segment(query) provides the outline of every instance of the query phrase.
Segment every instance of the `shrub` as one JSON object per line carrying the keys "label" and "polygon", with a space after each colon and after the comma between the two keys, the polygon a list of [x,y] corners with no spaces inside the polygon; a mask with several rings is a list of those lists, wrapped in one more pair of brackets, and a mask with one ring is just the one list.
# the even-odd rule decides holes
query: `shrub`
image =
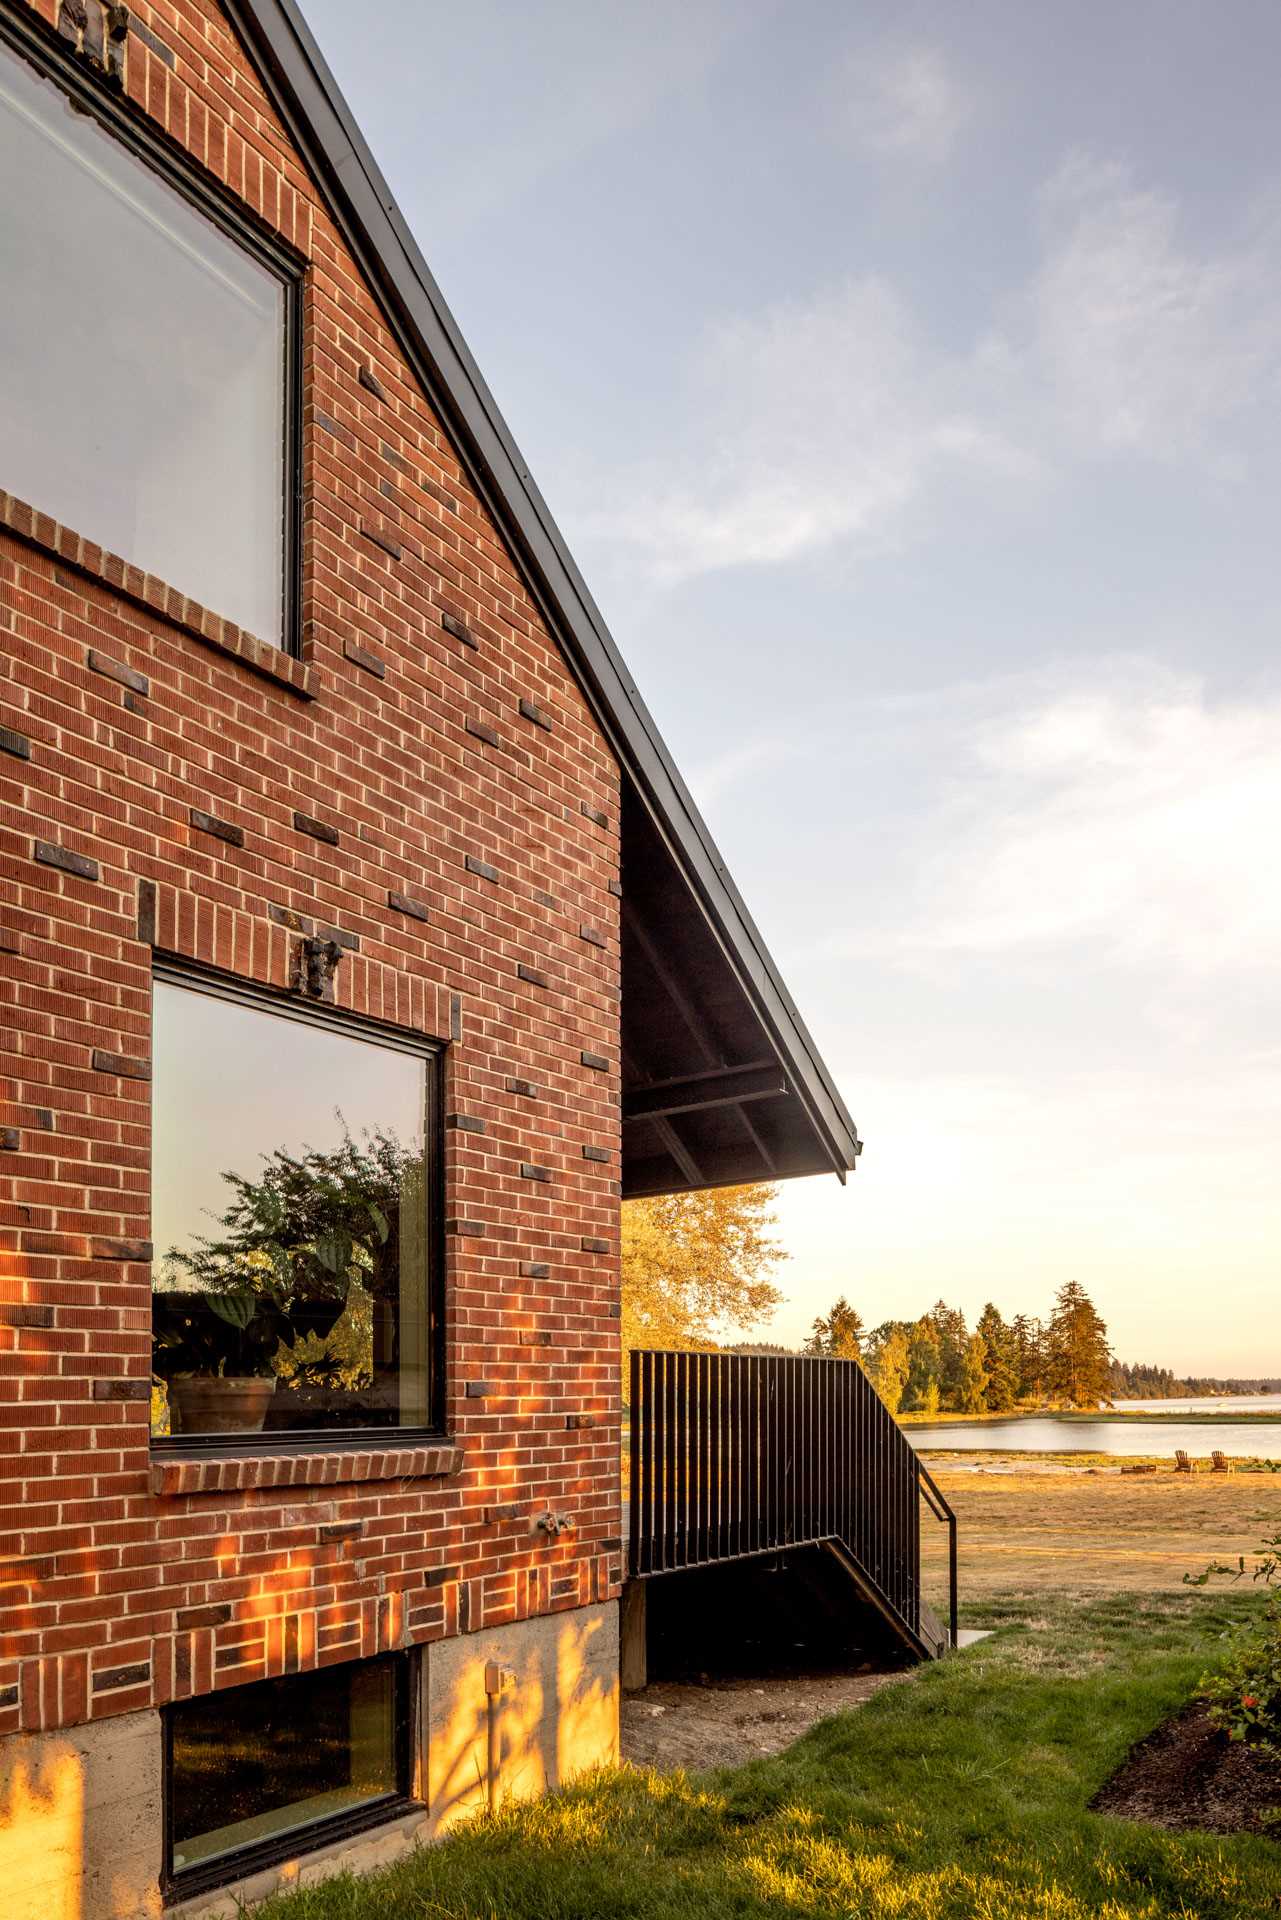
{"label": "shrub", "polygon": [[1253,1621],[1226,1633],[1223,1661],[1199,1683],[1211,1719],[1224,1728],[1232,1740],[1245,1741],[1266,1751],[1281,1751],[1281,1536],[1279,1532],[1261,1543],[1248,1558],[1242,1555],[1235,1566],[1213,1563],[1198,1576],[1184,1575],[1187,1584],[1204,1585],[1214,1578],[1251,1579],[1269,1589],[1262,1621]]}

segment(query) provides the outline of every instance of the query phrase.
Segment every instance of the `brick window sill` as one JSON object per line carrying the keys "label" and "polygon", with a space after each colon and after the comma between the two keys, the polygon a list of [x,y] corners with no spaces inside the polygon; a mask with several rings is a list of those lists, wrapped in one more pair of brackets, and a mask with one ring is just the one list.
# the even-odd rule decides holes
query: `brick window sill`
{"label": "brick window sill", "polygon": [[261,640],[150,575],[88,541],[16,497],[0,489],[0,528],[226,657],[231,658],[303,700],[315,699],[318,689],[316,671],[276,646]]}
{"label": "brick window sill", "polygon": [[462,1452],[449,1440],[411,1447],[391,1447],[273,1454],[255,1453],[153,1458],[150,1471],[151,1492],[163,1497],[312,1485],[333,1485],[396,1479],[445,1477],[455,1472],[461,1463]]}

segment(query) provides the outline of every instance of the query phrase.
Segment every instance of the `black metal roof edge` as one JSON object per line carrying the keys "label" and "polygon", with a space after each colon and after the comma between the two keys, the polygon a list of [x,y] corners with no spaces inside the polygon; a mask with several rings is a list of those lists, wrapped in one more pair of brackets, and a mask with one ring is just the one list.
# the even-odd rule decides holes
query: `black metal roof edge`
{"label": "black metal roof edge", "polygon": [[860,1144],[856,1128],[604,622],[295,0],[224,0],[225,11],[246,46],[291,137],[323,192],[366,278],[382,303],[411,364],[458,446],[485,505],[512,548],[549,628],[564,652],[623,768],[630,774],[759,1015],[795,1078],[797,1091],[838,1175],[854,1167]]}

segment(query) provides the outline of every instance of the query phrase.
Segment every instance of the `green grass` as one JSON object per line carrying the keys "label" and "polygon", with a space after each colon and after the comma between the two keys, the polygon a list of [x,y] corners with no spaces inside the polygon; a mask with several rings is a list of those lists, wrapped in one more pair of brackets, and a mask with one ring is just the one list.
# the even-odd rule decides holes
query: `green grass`
{"label": "green grass", "polygon": [[1281,1845],[1264,1837],[1182,1834],[1090,1814],[1087,1803],[1134,1743],[1185,1702],[1215,1650],[1216,1635],[1251,1602],[1238,1596],[1111,1596],[1078,1604],[1010,1599],[972,1614],[970,1624],[998,1626],[997,1637],[884,1691],[860,1710],[824,1722],[780,1757],[717,1774],[665,1776],[626,1769],[601,1775],[546,1801],[479,1820],[373,1879],[340,1879],[278,1900],[262,1911],[271,1920],[734,1920],[853,1916],[866,1920],[1224,1920],[1281,1912]]}

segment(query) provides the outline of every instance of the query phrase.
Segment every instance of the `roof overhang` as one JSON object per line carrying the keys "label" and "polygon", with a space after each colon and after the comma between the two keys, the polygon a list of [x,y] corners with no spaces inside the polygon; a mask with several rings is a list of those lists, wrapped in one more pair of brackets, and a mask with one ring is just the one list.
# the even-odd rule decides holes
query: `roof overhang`
{"label": "roof overhang", "polygon": [[853,1168],[860,1146],[855,1127],[673,762],[387,186],[294,0],[224,0],[225,8],[423,389],[441,418],[618,760],[623,775],[623,1194],[649,1193]]}

